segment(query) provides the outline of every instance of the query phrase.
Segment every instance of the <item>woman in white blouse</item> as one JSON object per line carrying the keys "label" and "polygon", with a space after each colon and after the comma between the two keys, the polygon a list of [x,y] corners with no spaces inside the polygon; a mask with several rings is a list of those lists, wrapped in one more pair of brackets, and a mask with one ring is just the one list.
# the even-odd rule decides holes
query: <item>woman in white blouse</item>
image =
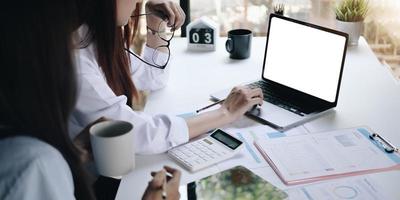
{"label": "woman in white blouse", "polygon": [[[0,66],[1,70],[0,77],[0,200],[68,200],[77,199],[88,200],[95,199],[92,189],[83,166],[83,154],[72,142],[68,134],[67,122],[75,103],[76,87],[71,46],[71,35],[76,26],[76,1],[66,0],[21,0],[8,2],[6,6],[0,6],[0,16],[4,19],[0,28]],[[172,168],[167,167],[156,174],[143,195],[143,199],[150,200],[162,199],[162,187],[165,177],[165,170],[175,175],[167,183],[167,194],[169,199],[174,200],[179,199],[178,189],[180,173]]]}
{"label": "woman in white blouse", "polygon": [[[185,15],[180,6],[169,0],[148,0],[145,6],[145,10],[148,30],[147,35],[147,43],[144,49],[142,61],[128,52],[126,48],[130,46],[131,34],[135,28],[131,26],[139,17],[139,0],[94,0],[95,4],[82,6],[81,17],[82,25],[77,32],[77,40],[81,46],[76,51],[79,89],[77,105],[69,123],[71,137],[75,137],[80,130],[91,122],[101,117],[128,121],[134,124],[135,146],[137,153],[157,153],[164,152],[172,147],[188,141],[190,139],[208,131],[235,121],[254,105],[262,103],[262,93],[260,89],[252,89],[245,87],[235,87],[219,109],[201,114],[186,120],[180,117],[162,114],[152,116],[145,113],[133,111],[132,106],[140,100],[139,91],[153,91],[164,87],[166,83],[170,66],[163,66],[159,67],[158,62],[165,63],[169,56],[168,52],[162,50],[154,52],[156,48],[162,45],[166,45],[166,41],[161,38],[166,27],[160,27],[161,21],[165,19],[167,26],[177,29],[183,24]],[[133,12],[134,14],[133,23],[128,23]]]}

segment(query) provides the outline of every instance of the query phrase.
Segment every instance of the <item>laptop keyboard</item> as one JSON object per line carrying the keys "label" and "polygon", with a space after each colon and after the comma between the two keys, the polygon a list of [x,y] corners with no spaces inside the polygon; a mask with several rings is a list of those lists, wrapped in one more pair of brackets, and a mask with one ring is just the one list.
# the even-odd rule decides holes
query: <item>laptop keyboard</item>
{"label": "laptop keyboard", "polygon": [[248,85],[252,88],[257,88],[255,87],[262,89],[264,97],[264,101],[266,101],[273,104],[299,115],[304,117],[305,113],[311,113],[304,110],[299,106],[291,102],[284,98],[283,98],[272,90],[270,84],[262,80],[255,82]]}

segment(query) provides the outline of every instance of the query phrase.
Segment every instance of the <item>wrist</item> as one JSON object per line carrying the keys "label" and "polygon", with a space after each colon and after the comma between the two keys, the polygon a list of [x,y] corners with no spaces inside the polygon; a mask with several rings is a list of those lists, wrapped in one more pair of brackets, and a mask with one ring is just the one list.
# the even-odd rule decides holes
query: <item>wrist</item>
{"label": "wrist", "polygon": [[235,121],[237,117],[235,117],[232,113],[228,111],[226,107],[222,106],[217,110],[222,120],[223,118],[224,120],[224,122],[227,123],[231,123]]}

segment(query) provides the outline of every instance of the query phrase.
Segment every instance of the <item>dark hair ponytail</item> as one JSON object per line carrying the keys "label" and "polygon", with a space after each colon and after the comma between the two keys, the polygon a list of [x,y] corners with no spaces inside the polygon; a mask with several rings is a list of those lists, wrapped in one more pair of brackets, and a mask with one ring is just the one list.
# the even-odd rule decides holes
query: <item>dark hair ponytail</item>
{"label": "dark hair ponytail", "polygon": [[0,137],[12,136],[22,134],[37,138],[48,143],[59,150],[68,163],[72,173],[75,187],[75,198],[80,199],[94,199],[93,193],[86,180],[86,175],[80,159],[79,152],[70,139],[68,133],[67,122],[75,103],[76,92],[75,73],[71,56],[72,47],[71,40],[72,32],[77,26],[77,8],[74,0],[23,0],[21,1],[10,1],[7,5],[0,8],[0,15],[3,20],[0,29],[0,123],[12,129],[6,136],[0,129]]}

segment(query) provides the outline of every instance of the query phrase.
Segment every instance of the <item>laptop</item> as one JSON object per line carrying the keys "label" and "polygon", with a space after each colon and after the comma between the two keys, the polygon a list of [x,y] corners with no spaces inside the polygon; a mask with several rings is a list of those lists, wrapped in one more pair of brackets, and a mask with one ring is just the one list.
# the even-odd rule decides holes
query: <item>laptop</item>
{"label": "laptop", "polygon": [[[275,14],[271,14],[269,20],[269,26],[266,41],[266,45],[261,80],[248,84],[251,87],[259,87],[263,90],[264,98],[264,102],[259,110],[253,109],[245,114],[246,115],[278,130],[283,131],[302,124],[326,113],[337,105],[347,46],[348,35],[344,33],[324,27]],[[211,94],[211,98],[215,100],[220,100],[226,98],[231,89],[227,89]]]}

